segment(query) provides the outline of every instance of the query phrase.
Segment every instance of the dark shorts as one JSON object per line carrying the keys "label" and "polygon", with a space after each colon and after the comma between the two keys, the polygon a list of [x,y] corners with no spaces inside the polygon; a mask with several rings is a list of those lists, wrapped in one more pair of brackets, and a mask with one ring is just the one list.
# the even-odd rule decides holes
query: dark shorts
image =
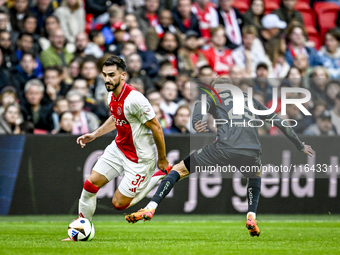
{"label": "dark shorts", "polygon": [[202,169],[207,170],[207,167],[212,167],[216,170],[220,165],[220,169],[226,170],[226,177],[229,174],[233,174],[233,171],[235,168],[243,174],[246,178],[256,177],[260,176],[261,168],[261,159],[258,151],[241,149],[229,149],[221,150],[217,150],[214,143],[205,146],[184,159],[184,163],[187,169],[192,173],[197,172],[197,166],[203,167]]}

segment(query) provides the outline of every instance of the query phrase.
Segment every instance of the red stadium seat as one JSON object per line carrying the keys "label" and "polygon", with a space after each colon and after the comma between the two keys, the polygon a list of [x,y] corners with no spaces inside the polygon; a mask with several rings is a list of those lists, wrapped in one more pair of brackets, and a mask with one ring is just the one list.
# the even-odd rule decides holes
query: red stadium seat
{"label": "red stadium seat", "polygon": [[339,5],[335,4],[336,3],[326,2],[316,2],[313,6],[313,8],[318,15],[326,10],[339,10]]}
{"label": "red stadium seat", "polygon": [[315,33],[309,32],[311,33],[308,33],[309,40],[314,42],[315,44],[315,49],[318,50],[319,50],[320,46],[321,48],[322,42],[320,36],[320,34],[316,31]]}
{"label": "red stadium seat", "polygon": [[340,8],[337,4],[333,4],[325,3],[322,5],[319,4],[321,3],[317,3],[313,6],[317,5],[319,9],[315,8],[316,12],[317,10],[318,17],[318,21],[320,29],[322,35],[324,35],[326,31],[335,27],[336,27],[336,23],[337,15],[340,9]]}
{"label": "red stadium seat", "polygon": [[300,11],[306,11],[311,10],[311,8],[309,4],[305,2],[297,2],[294,7],[295,10]]}
{"label": "red stadium seat", "polygon": [[304,2],[308,4],[309,6],[310,4],[310,0],[298,0],[298,2]]}
{"label": "red stadium seat", "polygon": [[238,1],[234,1],[233,7],[239,10],[242,14],[246,12],[250,7],[250,3],[249,2],[251,1],[243,0],[244,1],[240,0],[236,0]]}
{"label": "red stadium seat", "polygon": [[272,11],[277,9],[280,8],[280,5],[277,3],[273,1],[274,2],[267,0],[265,2],[265,14],[268,14],[272,12]]}
{"label": "red stadium seat", "polygon": [[315,28],[316,28],[316,17],[314,11],[311,9],[307,10],[309,11],[305,10],[300,11],[300,14],[301,12],[303,18],[304,24],[306,27],[311,26]]}
{"label": "red stadium seat", "polygon": [[280,5],[282,0],[264,0],[265,6],[266,6],[268,2],[274,3],[278,5],[279,7]]}

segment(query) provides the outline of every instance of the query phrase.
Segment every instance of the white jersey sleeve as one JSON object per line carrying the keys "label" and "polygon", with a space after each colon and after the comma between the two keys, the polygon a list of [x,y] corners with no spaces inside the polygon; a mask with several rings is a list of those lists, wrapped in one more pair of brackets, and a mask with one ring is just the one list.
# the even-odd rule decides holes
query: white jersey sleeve
{"label": "white jersey sleeve", "polygon": [[129,108],[131,114],[133,115],[143,124],[149,120],[153,119],[155,117],[155,113],[152,106],[151,105],[147,99],[139,92],[135,91],[131,91],[128,97],[129,102],[130,100]]}

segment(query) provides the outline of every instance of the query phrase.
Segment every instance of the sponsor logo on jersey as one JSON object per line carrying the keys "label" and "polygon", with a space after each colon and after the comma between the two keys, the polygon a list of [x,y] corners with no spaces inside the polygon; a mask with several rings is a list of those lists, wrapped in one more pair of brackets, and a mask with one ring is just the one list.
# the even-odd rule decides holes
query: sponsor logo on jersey
{"label": "sponsor logo on jersey", "polygon": [[114,116],[112,116],[115,122],[115,125],[122,126],[126,124],[130,124],[125,120],[121,120],[117,118]]}
{"label": "sponsor logo on jersey", "polygon": [[117,110],[117,114],[120,115],[121,115],[122,111],[121,107],[118,107]]}

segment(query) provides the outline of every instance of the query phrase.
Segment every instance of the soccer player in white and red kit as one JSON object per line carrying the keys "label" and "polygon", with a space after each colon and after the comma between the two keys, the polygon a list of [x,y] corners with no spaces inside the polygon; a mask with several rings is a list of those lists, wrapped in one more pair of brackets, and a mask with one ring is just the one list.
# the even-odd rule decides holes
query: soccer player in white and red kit
{"label": "soccer player in white and red kit", "polygon": [[170,171],[169,163],[166,157],[164,137],[162,128],[155,116],[154,110],[147,99],[139,92],[125,82],[126,72],[126,65],[123,59],[117,56],[112,56],[103,63],[102,72],[104,79],[106,88],[109,92],[108,99],[111,115],[101,127],[91,133],[80,136],[76,141],[83,148],[87,143],[92,141],[99,137],[117,129],[117,135],[115,139],[111,144],[107,146],[102,156],[100,156],[84,186],[79,202],[79,216],[91,220],[96,207],[96,194],[100,188],[116,177],[125,174],[113,197],[112,202],[113,206],[118,210],[126,209],[131,203],[137,203],[133,199],[142,191],[147,188],[157,164],[160,170],[165,170]]}

